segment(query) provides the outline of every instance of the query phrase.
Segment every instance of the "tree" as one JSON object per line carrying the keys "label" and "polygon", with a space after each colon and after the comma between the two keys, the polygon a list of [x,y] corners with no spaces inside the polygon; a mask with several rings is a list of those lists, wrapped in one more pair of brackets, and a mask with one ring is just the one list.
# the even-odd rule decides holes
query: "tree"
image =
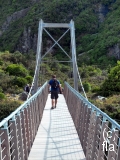
{"label": "tree", "polygon": [[105,80],[100,89],[100,93],[105,96],[107,96],[115,94],[119,94],[120,92],[120,61],[118,61],[116,66],[111,68],[110,72],[107,79]]}

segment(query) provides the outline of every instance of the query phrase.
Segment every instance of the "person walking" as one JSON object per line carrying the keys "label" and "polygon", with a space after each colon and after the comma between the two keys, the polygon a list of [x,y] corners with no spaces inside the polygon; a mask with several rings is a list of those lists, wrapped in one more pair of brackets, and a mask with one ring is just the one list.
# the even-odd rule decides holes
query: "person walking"
{"label": "person walking", "polygon": [[56,108],[58,96],[59,88],[62,94],[61,86],[60,88],[60,82],[56,79],[56,75],[53,75],[51,80],[50,80],[48,84],[49,84],[48,89],[48,91],[51,86],[51,99],[52,105],[51,109],[52,109]]}
{"label": "person walking", "polygon": [[28,83],[25,88],[25,90],[28,94],[30,90],[30,85]]}

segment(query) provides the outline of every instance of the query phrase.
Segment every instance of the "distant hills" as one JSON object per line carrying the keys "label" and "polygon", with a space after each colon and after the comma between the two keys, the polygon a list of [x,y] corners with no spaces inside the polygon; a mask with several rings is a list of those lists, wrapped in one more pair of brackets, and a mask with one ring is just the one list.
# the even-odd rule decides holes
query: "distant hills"
{"label": "distant hills", "polygon": [[[0,3],[0,51],[4,51],[7,50],[11,52],[18,51],[22,53],[28,53],[31,51],[36,52],[37,45],[38,23],[41,18],[44,22],[69,23],[72,18],[75,23],[76,33],[77,55],[84,54],[78,58],[80,63],[83,62],[89,64],[101,64],[101,63],[106,65],[110,63],[114,63],[115,61],[120,59],[120,1],[118,0],[58,0],[50,0],[52,1],[46,0],[14,0],[8,1],[10,0],[4,0],[6,1],[1,0]],[[53,32],[54,35],[57,36],[57,33]]]}

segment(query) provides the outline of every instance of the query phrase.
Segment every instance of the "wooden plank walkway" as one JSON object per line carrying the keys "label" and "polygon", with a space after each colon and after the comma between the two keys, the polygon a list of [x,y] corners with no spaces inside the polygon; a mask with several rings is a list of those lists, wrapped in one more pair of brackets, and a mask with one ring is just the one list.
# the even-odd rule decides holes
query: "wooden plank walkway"
{"label": "wooden plank walkway", "polygon": [[49,93],[47,101],[43,114],[42,120],[40,125],[30,153],[29,156],[28,160],[86,160],[78,137],[76,129],[75,129],[73,121],[69,112],[64,98],[63,95],[59,95],[58,103],[57,104],[57,108],[52,110],[50,109],[51,107],[51,102],[50,95]]}

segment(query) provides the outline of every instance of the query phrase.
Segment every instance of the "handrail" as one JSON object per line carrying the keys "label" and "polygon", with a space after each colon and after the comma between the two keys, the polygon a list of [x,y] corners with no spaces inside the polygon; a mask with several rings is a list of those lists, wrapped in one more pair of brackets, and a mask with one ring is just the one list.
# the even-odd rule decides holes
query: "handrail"
{"label": "handrail", "polygon": [[12,159],[19,160],[28,160],[28,156],[30,152],[34,140],[37,133],[37,131],[41,121],[44,109],[48,94],[48,90],[47,81],[40,89],[23,104],[19,107],[17,109],[1,122],[0,123],[0,160],[14,160]]}
{"label": "handrail", "polygon": [[91,108],[96,111],[97,111],[98,114],[102,115],[104,120],[107,120],[112,123],[113,127],[114,128],[118,128],[120,131],[120,126],[116,121],[111,118],[105,113],[98,108],[90,102],[78,92],[73,88],[66,82],[65,83],[70,90],[76,95],[77,95],[77,97],[84,101],[89,107],[90,108]]}
{"label": "handrail", "polygon": [[103,159],[106,157],[107,160],[111,160],[111,158],[115,160],[119,160],[120,154],[120,126],[116,121],[112,119],[105,113],[101,111],[101,110],[91,103],[84,97],[67,83],[66,81],[65,83],[64,90],[64,94],[66,101],[69,110],[73,120],[79,137],[84,153],[86,157],[86,160],[94,160],[92,159],[99,160]]}
{"label": "handrail", "polygon": [[38,90],[40,91],[38,91],[26,101],[21,105],[13,112],[7,117],[3,119],[0,123],[0,127],[2,127],[5,123],[11,119],[18,113],[26,107],[27,107],[28,103],[29,105],[31,101],[37,97],[40,92],[42,92],[42,91],[45,87],[47,84],[47,82],[45,82],[43,86]]}

